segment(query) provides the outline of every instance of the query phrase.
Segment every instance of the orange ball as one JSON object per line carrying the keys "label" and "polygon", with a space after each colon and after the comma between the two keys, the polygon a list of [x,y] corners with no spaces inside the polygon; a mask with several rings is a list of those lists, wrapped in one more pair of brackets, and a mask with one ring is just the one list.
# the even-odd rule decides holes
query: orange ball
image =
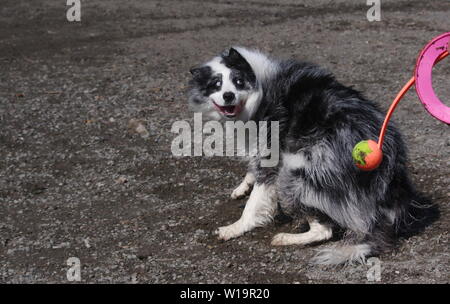
{"label": "orange ball", "polygon": [[355,165],[359,168],[364,171],[370,171],[376,169],[380,164],[382,160],[383,156],[382,151],[378,148],[378,144],[372,140],[366,140],[360,142],[356,144],[353,150],[352,155]]}

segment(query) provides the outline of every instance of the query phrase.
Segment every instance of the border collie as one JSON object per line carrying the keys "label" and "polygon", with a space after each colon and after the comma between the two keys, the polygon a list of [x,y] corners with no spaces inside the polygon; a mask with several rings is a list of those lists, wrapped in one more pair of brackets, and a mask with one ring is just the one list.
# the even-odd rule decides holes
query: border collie
{"label": "border collie", "polygon": [[230,120],[279,122],[280,162],[276,167],[261,167],[262,156],[250,158],[248,171],[243,181],[232,193],[231,198],[238,199],[250,194],[241,218],[231,225],[218,228],[216,233],[221,241],[238,237],[255,228],[269,224],[278,211],[293,218],[303,218],[308,221],[309,231],[302,233],[280,233],[274,236],[271,245],[303,245],[327,241],[338,232],[343,232],[343,242],[339,245],[320,250],[312,260],[318,264],[344,264],[354,262],[364,263],[366,258],[393,248],[400,230],[407,225],[416,193],[407,175],[405,147],[399,132],[391,122],[387,131],[383,149],[383,161],[377,169],[369,172],[362,171],[354,165],[351,154],[354,144],[366,139],[377,139],[384,116],[374,102],[368,100],[360,93],[339,83],[329,72],[313,64],[291,60],[276,60],[257,51],[234,46],[209,61],[191,69],[192,79],[190,83],[189,103],[193,110],[213,120],[223,121]]}

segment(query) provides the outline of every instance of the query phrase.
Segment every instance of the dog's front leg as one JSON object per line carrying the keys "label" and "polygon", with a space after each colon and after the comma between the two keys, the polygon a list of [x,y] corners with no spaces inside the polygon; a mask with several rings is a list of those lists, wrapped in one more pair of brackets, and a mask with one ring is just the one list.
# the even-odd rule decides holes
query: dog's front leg
{"label": "dog's front leg", "polygon": [[242,215],[240,219],[234,223],[230,225],[218,228],[216,231],[219,239],[226,240],[240,236],[254,228],[263,226],[271,222],[275,213],[277,205],[276,188],[274,184],[260,184],[256,183],[247,202]]}
{"label": "dog's front leg", "polygon": [[247,173],[240,185],[236,188],[234,190],[231,195],[232,200],[233,199],[239,199],[245,196],[250,193],[253,186],[256,180],[254,174],[251,172],[247,172]]}

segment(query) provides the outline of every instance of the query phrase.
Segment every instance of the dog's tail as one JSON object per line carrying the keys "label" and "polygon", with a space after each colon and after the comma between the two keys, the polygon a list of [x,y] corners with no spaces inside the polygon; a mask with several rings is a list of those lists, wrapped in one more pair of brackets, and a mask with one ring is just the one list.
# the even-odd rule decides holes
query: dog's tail
{"label": "dog's tail", "polygon": [[344,245],[334,246],[319,250],[317,254],[313,257],[311,261],[313,264],[326,265],[332,265],[347,264],[358,263],[365,264],[366,258],[375,254],[375,252],[370,244],[371,243],[360,243],[362,244]]}
{"label": "dog's tail", "polygon": [[333,265],[358,263],[365,264],[367,257],[376,256],[395,247],[395,233],[392,226],[377,226],[368,234],[361,236],[351,232],[347,232],[344,236],[344,244],[330,247],[319,250],[317,254],[312,258],[312,263],[323,265]]}

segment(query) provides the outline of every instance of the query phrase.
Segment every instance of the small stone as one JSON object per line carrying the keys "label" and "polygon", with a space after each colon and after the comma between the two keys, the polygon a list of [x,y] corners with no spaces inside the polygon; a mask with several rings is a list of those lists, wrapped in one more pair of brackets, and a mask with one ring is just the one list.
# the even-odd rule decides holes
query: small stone
{"label": "small stone", "polygon": [[118,184],[124,184],[128,182],[127,178],[123,176],[121,176],[114,181]]}
{"label": "small stone", "polygon": [[70,247],[70,243],[68,242],[64,242],[58,245],[53,246],[52,248],[55,249],[68,248]]}
{"label": "small stone", "polygon": [[146,128],[145,127],[142,121],[135,119],[130,119],[129,124],[128,122],[128,127],[130,131],[130,132],[139,134],[142,138],[148,138],[150,135]]}

